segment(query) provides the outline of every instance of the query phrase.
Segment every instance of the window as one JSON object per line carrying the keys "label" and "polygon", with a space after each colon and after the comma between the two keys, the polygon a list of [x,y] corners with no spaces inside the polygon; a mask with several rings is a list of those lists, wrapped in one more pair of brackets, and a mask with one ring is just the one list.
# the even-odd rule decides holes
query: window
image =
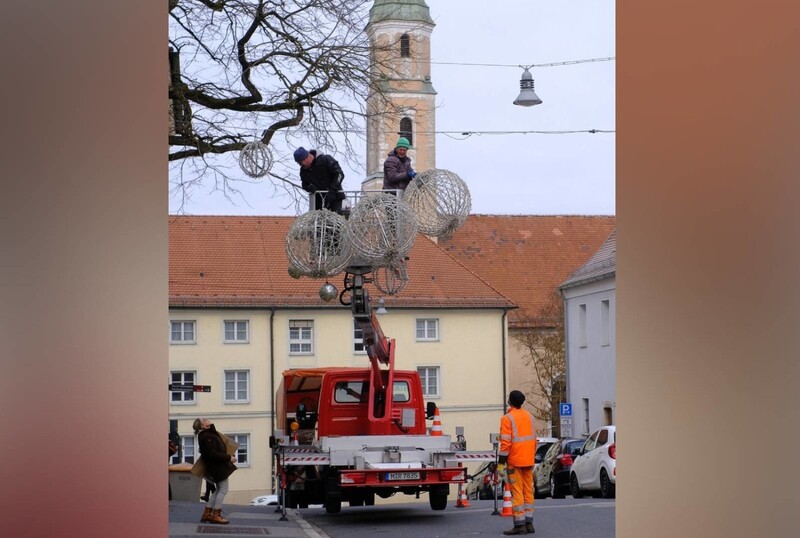
{"label": "window", "polygon": [[224,343],[249,343],[249,332],[248,334],[249,324],[247,320],[234,320],[230,321],[224,321]]}
{"label": "window", "polygon": [[604,429],[600,430],[597,436],[597,446],[601,446],[606,444],[608,441],[608,430]]}
{"label": "window", "polygon": [[[172,371],[170,383],[173,384],[195,384],[196,375],[196,371]],[[170,404],[195,404],[194,392],[170,391]]]}
{"label": "window", "polygon": [[580,347],[587,347],[587,339],[586,314],[587,316],[586,308],[586,304],[580,304],[579,307],[579,343]]}
{"label": "window", "polygon": [[438,341],[439,337],[439,319],[416,319],[416,341]]}
{"label": "window", "polygon": [[589,398],[582,398],[583,410],[583,435],[589,435]]}
{"label": "window", "polygon": [[170,458],[170,464],[187,463],[195,463],[195,436],[180,436],[180,450]]}
{"label": "window", "polygon": [[401,36],[400,41],[400,47],[401,57],[406,58],[410,57],[410,36],[406,33]]}
{"label": "window", "polygon": [[313,334],[313,321],[309,320],[289,320],[289,354],[313,354],[313,344],[312,340]]}
{"label": "window", "polygon": [[410,401],[410,387],[408,383],[404,381],[395,381],[393,385],[393,402],[398,402],[402,403]]}
{"label": "window", "polygon": [[225,380],[225,394],[224,399],[226,403],[245,403],[249,401],[249,370],[227,370],[224,372]]}
{"label": "window", "polygon": [[598,432],[594,432],[586,441],[583,446],[583,452],[586,453],[596,448],[597,444],[597,440]]}
{"label": "window", "polygon": [[422,389],[424,397],[440,397],[440,371],[439,367],[430,367],[425,366],[416,368],[421,378]]}
{"label": "window", "polygon": [[399,136],[406,138],[409,142],[409,143],[413,148],[413,126],[412,121],[409,117],[405,117],[400,120]]}
{"label": "window", "polygon": [[610,300],[601,300],[601,321],[602,325],[601,344],[603,346],[608,346],[610,342]]}
{"label": "window", "polygon": [[238,466],[247,465],[249,466],[249,442],[250,434],[230,434],[227,436],[240,445],[234,455],[236,459],[236,463]]}
{"label": "window", "polygon": [[334,401],[338,403],[362,403],[367,401],[369,392],[368,383],[360,381],[351,381],[347,382],[338,382],[335,387]]}
{"label": "window", "polygon": [[612,407],[604,407],[604,425],[612,425],[614,424],[613,419],[613,412],[611,408]]}
{"label": "window", "polygon": [[192,344],[196,342],[195,321],[171,321],[170,344]]}
{"label": "window", "polygon": [[366,353],[365,345],[363,339],[363,332],[357,322],[353,319],[354,327],[354,334],[353,339],[354,345],[353,347],[354,353]]}

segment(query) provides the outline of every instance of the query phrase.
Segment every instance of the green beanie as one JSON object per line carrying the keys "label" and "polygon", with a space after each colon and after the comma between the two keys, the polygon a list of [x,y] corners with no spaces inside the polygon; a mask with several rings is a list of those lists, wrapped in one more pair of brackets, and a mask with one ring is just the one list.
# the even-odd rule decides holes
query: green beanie
{"label": "green beanie", "polygon": [[406,138],[402,137],[398,139],[396,146],[396,148],[406,148],[406,149],[410,148],[410,144],[408,140]]}

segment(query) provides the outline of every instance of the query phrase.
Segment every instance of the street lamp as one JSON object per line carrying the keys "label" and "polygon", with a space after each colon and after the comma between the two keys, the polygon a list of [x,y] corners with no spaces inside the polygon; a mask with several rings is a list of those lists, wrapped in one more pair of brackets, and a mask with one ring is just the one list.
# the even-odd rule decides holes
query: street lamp
{"label": "street lamp", "polygon": [[521,90],[519,96],[514,100],[513,104],[520,106],[528,107],[541,104],[542,100],[538,97],[534,91],[534,81],[528,67],[520,66],[525,69],[520,81],[520,86]]}

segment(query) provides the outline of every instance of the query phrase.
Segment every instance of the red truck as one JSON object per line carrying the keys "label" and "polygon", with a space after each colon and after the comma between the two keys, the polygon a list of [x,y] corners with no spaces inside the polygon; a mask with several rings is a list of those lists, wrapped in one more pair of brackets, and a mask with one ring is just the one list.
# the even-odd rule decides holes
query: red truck
{"label": "red truck", "polygon": [[[418,496],[426,491],[432,510],[444,510],[447,505],[450,485],[466,482],[467,473],[460,460],[494,460],[494,452],[466,452],[463,437],[453,444],[449,435],[430,435],[425,420],[433,418],[435,406],[432,402],[424,403],[420,378],[416,371],[394,370],[394,341],[385,337],[370,306],[368,294],[364,286],[369,270],[350,267],[345,278],[345,289],[340,296],[341,303],[352,306],[354,318],[362,330],[370,366],[363,368],[336,367],[286,370],[276,394],[276,416],[279,429],[271,439],[275,460],[275,472],[285,508],[304,508],[311,504],[323,504],[328,513],[339,513],[344,500],[351,506],[373,505],[376,497],[387,498],[398,493]],[[343,300],[349,293],[350,303]]]}

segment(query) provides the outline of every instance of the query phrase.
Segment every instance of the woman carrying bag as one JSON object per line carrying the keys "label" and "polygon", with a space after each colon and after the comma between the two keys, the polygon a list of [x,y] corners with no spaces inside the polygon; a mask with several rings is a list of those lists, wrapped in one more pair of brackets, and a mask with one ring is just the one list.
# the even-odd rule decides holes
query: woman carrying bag
{"label": "woman carrying bag", "polygon": [[221,510],[224,498],[228,491],[228,478],[236,470],[234,453],[237,447],[230,439],[226,444],[227,438],[216,430],[215,426],[207,418],[197,418],[193,424],[193,428],[198,438],[198,443],[200,458],[197,463],[201,462],[205,469],[204,478],[216,484],[216,489],[207,502],[201,521],[218,524],[228,524],[229,520],[222,517]]}

